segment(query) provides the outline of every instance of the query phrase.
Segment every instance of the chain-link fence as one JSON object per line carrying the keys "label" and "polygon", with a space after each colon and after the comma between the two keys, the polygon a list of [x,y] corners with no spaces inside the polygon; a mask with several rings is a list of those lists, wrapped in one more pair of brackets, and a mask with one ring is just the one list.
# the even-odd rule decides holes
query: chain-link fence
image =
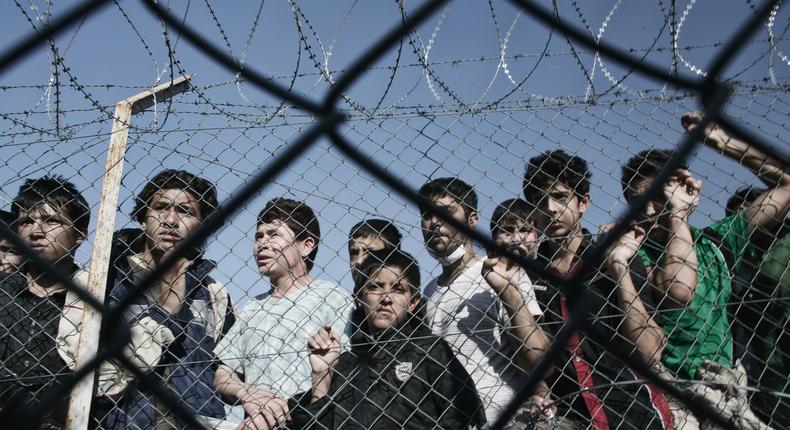
{"label": "chain-link fence", "polygon": [[576,2],[460,2],[316,4],[287,1],[232,6],[207,1],[186,3],[89,1],[79,5],[14,1],[2,18],[19,35],[0,56],[5,104],[0,113],[3,209],[0,323],[0,413],[11,428],[270,428],[400,428],[579,428],[786,428],[790,422],[787,337],[788,206],[786,35],[790,22],[781,2],[674,3],[589,5]]}

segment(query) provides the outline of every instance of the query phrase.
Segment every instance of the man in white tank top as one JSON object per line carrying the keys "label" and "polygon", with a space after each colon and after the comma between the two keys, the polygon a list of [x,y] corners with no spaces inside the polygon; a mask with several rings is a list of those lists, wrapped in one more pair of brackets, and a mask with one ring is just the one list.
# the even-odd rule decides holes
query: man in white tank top
{"label": "man in white tank top", "polygon": [[[422,216],[421,225],[426,246],[430,254],[442,264],[442,274],[428,284],[425,290],[427,321],[434,334],[441,336],[450,344],[458,358],[474,381],[489,423],[493,423],[501,411],[513,398],[528,376],[527,370],[538,361],[549,344],[548,339],[536,324],[524,300],[532,283],[519,281],[518,277],[511,280],[512,265],[503,258],[485,258],[476,254],[469,239],[428,208],[420,208]],[[443,209],[454,218],[473,229],[478,222],[477,197],[471,186],[456,178],[440,178],[428,182],[421,187],[420,195],[433,204]]]}

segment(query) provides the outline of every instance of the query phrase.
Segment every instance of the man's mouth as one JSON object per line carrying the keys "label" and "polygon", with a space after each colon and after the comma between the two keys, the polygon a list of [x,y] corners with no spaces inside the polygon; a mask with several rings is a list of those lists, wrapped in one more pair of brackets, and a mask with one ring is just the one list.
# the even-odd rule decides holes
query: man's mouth
{"label": "man's mouth", "polygon": [[164,232],[159,234],[159,237],[163,240],[176,242],[174,241],[180,241],[181,239],[180,235],[176,233],[172,232]]}

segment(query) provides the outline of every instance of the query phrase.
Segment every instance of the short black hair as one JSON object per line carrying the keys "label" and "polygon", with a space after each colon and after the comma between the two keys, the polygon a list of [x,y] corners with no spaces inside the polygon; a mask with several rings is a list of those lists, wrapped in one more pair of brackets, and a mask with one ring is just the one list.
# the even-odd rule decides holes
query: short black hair
{"label": "short black hair", "polygon": [[725,215],[728,216],[732,215],[739,211],[742,206],[751,204],[755,200],[762,194],[767,191],[766,189],[752,186],[749,186],[738,189],[728,200],[725,207]]}
{"label": "short black hair", "polygon": [[0,220],[13,229],[12,225],[16,220],[10,212],[4,210],[0,210]]}
{"label": "short black hair", "polygon": [[384,240],[386,248],[393,248],[400,249],[402,236],[397,227],[392,222],[388,220],[372,218],[364,220],[354,225],[351,229],[349,235],[349,247],[353,239],[364,237],[375,237]]}
{"label": "short black hair", "polygon": [[308,237],[314,238],[315,246],[313,250],[304,260],[308,271],[312,270],[318,250],[321,235],[319,222],[314,212],[307,204],[303,202],[281,197],[270,200],[260,212],[257,217],[257,224],[268,223],[278,220],[284,223],[294,232],[296,240],[302,240]]}
{"label": "short black hair", "polygon": [[28,179],[22,185],[12,203],[11,214],[14,220],[18,219],[20,212],[28,212],[43,204],[48,204],[56,210],[62,210],[71,222],[73,228],[83,236],[87,237],[90,218],[90,208],[86,200],[73,183],[58,175],[49,175],[36,179]]}
{"label": "short black hair", "polygon": [[136,198],[134,209],[130,215],[142,225],[145,221],[147,211],[155,194],[160,191],[171,189],[179,189],[190,193],[198,200],[198,204],[200,208],[200,221],[204,220],[215,211],[218,206],[217,192],[214,184],[204,179],[184,170],[167,169],[160,172],[146,184]]}
{"label": "short black hair", "polygon": [[[640,152],[630,159],[622,167],[621,184],[624,196],[628,197],[628,189],[633,186],[633,182],[655,177],[667,164],[674,154],[673,150],[652,148]],[[678,167],[682,169],[688,169],[687,165],[684,163]]]}
{"label": "short black hair", "polygon": [[562,150],[555,150],[543,153],[529,160],[524,175],[522,189],[527,201],[534,203],[553,186],[559,183],[564,185],[571,189],[577,196],[581,197],[589,193],[591,173],[587,163],[584,159],[576,155],[571,155]]}
{"label": "short black hair", "polygon": [[497,236],[502,225],[510,224],[514,224],[519,221],[527,222],[531,215],[534,207],[526,201],[518,198],[505,200],[494,209],[490,223],[490,230],[493,239]]}
{"label": "short black hair", "polygon": [[397,267],[401,270],[412,290],[412,294],[420,295],[420,270],[417,261],[409,254],[399,249],[385,249],[371,252],[359,268],[360,275],[355,284],[354,293],[354,297],[358,297],[364,286],[377,271],[383,267]]}
{"label": "short black hair", "polygon": [[[421,186],[419,190],[419,195],[429,201],[435,198],[440,198],[446,196],[450,196],[460,204],[463,208],[467,217],[473,212],[477,212],[477,205],[478,203],[477,196],[472,186],[460,179],[448,177],[430,180]],[[426,214],[429,208],[421,204],[419,209],[422,215]]]}

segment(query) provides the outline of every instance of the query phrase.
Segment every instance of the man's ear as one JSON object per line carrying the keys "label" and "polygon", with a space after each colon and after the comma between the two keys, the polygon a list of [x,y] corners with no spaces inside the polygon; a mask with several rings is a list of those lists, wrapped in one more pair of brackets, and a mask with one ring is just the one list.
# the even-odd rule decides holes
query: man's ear
{"label": "man's ear", "polygon": [[591,203],[591,198],[589,194],[590,193],[585,193],[579,200],[579,204],[580,212],[583,213],[588,209]]}
{"label": "man's ear", "polygon": [[297,249],[298,249],[303,258],[305,258],[310,255],[310,254],[316,247],[317,243],[315,238],[308,236],[300,241]]}
{"label": "man's ear", "polygon": [[409,313],[413,313],[421,301],[421,295],[417,294],[413,294],[409,302],[408,309]]}
{"label": "man's ear", "polygon": [[79,231],[75,230],[73,230],[75,237],[73,246],[71,248],[72,250],[76,250],[83,242],[86,238],[85,234]]}
{"label": "man's ear", "polygon": [[467,224],[470,226],[471,230],[475,228],[479,221],[479,216],[477,211],[471,211],[467,218]]}

